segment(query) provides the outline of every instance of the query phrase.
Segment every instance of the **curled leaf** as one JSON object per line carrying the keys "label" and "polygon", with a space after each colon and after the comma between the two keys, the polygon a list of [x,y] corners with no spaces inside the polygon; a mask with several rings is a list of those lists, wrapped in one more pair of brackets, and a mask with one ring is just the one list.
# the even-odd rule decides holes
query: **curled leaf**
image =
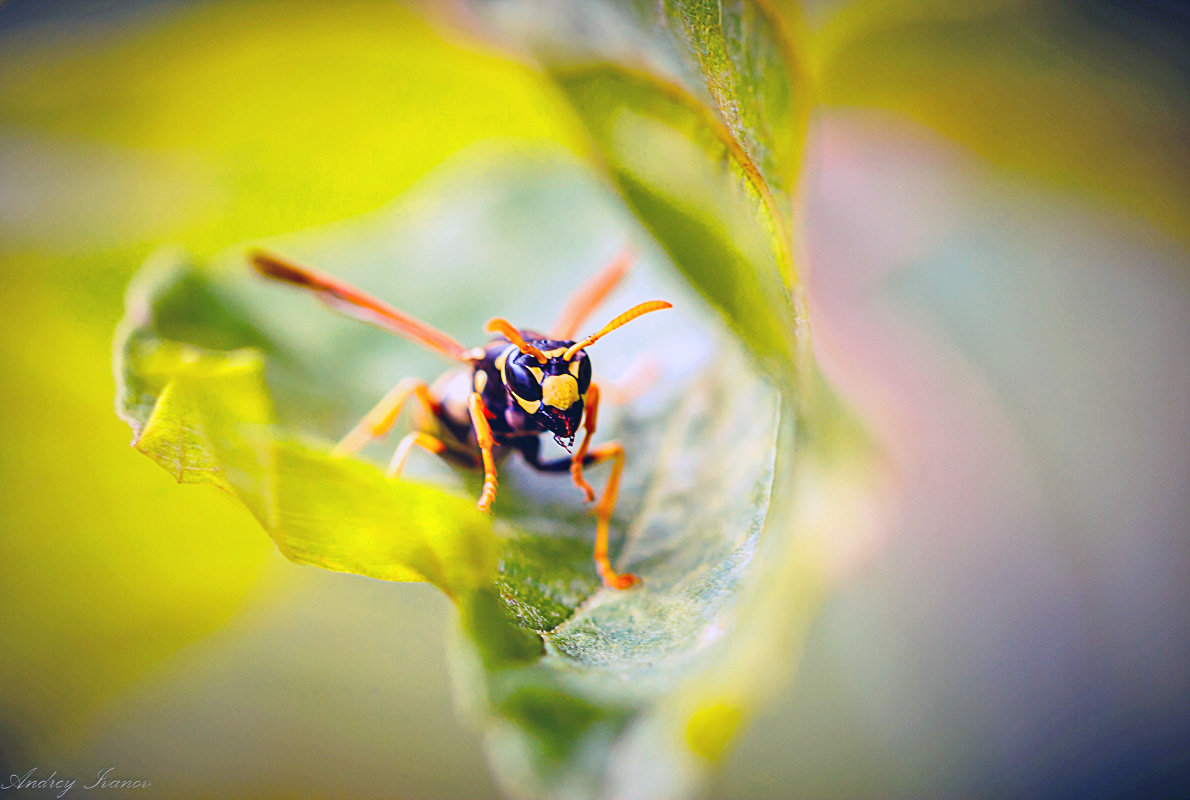
{"label": "curled leaf", "polygon": [[[252,279],[241,251],[228,256],[228,267],[194,265],[171,255],[134,285],[120,339],[121,409],[137,433],[137,446],[182,480],[205,480],[237,494],[291,560],[386,580],[429,580],[455,598],[467,643],[465,690],[490,726],[494,759],[513,790],[549,796],[567,784],[592,797],[606,790],[625,754],[644,752],[625,744],[655,724],[666,729],[666,762],[698,765],[722,751],[733,734],[698,723],[729,718],[703,709],[709,700],[698,682],[750,626],[739,610],[765,530],[785,523],[771,517],[781,419],[791,420],[775,388],[756,374],[736,343],[719,335],[698,298],[657,270],[658,258],[605,192],[570,166],[512,163],[508,167],[461,170],[365,225],[270,246],[398,302],[463,341],[475,342],[481,321],[496,311],[529,326],[554,316],[534,295],[508,291],[507,275],[561,297],[594,262],[590,252],[614,253],[628,240],[645,255],[616,303],[666,296],[676,309],[644,318],[591,349],[603,380],[612,381],[638,356],[657,360],[661,373],[636,401],[601,412],[597,441],[621,440],[629,453],[612,524],[614,564],[641,574],[645,585],[627,592],[603,589],[592,563],[594,519],[566,475],[539,474],[513,457],[500,466],[500,490],[491,520],[475,511],[479,477],[425,457],[410,467],[422,480],[388,480],[370,460],[388,457],[380,443],[358,458],[332,459],[329,445],[396,379],[422,373],[415,346],[336,315],[301,293]],[[482,259],[461,267],[459,254],[435,245],[465,221]],[[407,280],[411,263],[423,274],[450,276],[452,290],[433,297]],[[535,256],[506,244],[505,231],[533,227]],[[608,468],[595,465],[588,478],[602,491]],[[447,207],[451,209],[426,220],[416,209]],[[684,709],[675,719],[657,717],[660,708]],[[747,702],[719,699],[733,705],[742,719]],[[766,656],[750,648],[746,666]],[[736,676],[753,667],[730,666]]]}

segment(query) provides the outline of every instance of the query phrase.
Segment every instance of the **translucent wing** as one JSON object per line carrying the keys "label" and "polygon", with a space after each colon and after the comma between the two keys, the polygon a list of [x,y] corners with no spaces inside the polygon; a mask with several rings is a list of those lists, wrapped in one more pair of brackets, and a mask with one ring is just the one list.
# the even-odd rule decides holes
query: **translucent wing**
{"label": "translucent wing", "polygon": [[569,299],[551,333],[554,339],[573,340],[577,334],[579,328],[594,310],[619,283],[628,271],[634,259],[634,254],[630,249],[626,249],[582,287]]}
{"label": "translucent wing", "polygon": [[322,301],[336,310],[421,344],[451,359],[463,362],[470,362],[462,345],[446,334],[337,279],[310,269],[303,268],[270,253],[256,251],[251,254],[251,263],[258,272],[268,278],[291,284],[311,291]]}

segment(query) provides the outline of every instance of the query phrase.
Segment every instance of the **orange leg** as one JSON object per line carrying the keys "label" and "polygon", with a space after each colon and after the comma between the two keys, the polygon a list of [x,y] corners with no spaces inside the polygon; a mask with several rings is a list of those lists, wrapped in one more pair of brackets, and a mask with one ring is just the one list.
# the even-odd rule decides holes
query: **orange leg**
{"label": "orange leg", "polygon": [[584,436],[579,446],[573,454],[571,462],[571,472],[574,483],[585,493],[587,502],[594,500],[595,494],[593,489],[585,479],[583,473],[584,460],[588,453],[588,447],[592,436],[596,429],[600,395],[599,387],[593,381],[589,387],[586,400],[586,409],[584,423]]}
{"label": "orange leg", "polygon": [[406,435],[399,444],[390,463],[387,473],[389,477],[400,477],[410,452],[414,446],[419,446],[436,455],[442,454],[446,449],[446,445],[439,439],[425,432],[417,431]]}
{"label": "orange leg", "polygon": [[640,583],[640,579],[632,573],[616,573],[612,567],[608,558],[608,544],[610,519],[615,507],[619,483],[625,460],[624,450],[621,444],[614,442],[599,446],[586,455],[589,461],[595,462],[612,459],[612,471],[602,497],[595,507],[594,512],[597,518],[597,531],[594,553],[596,567],[605,586],[615,589],[627,589]]}
{"label": "orange leg", "polygon": [[496,496],[497,482],[497,475],[492,450],[494,446],[494,438],[486,415],[487,410],[480,394],[473,392],[469,398],[469,408],[473,426],[481,452],[484,472],[484,484],[477,506],[480,511],[488,511]]}
{"label": "orange leg", "polygon": [[553,339],[574,340],[579,328],[594,310],[622,279],[631,265],[635,255],[631,250],[625,249],[593,278],[585,284],[569,299],[552,331]]}
{"label": "orange leg", "polygon": [[431,395],[426,383],[420,379],[410,378],[401,381],[372,409],[363,418],[333,449],[332,454],[338,456],[348,455],[357,452],[371,439],[384,435],[392,428],[410,396],[415,396],[431,416],[436,416],[440,408],[439,404]]}

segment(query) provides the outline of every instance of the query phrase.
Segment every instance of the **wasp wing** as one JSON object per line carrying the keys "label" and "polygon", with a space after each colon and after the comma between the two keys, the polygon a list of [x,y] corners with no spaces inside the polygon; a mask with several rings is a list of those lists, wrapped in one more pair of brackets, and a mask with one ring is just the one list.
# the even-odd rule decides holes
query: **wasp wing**
{"label": "wasp wing", "polygon": [[551,332],[552,338],[564,340],[574,340],[579,329],[593,311],[620,282],[632,265],[635,255],[631,249],[625,249],[595,276],[578,290],[568,301]]}
{"label": "wasp wing", "polygon": [[254,268],[265,277],[294,285],[311,291],[322,301],[334,309],[423,345],[453,360],[470,363],[461,344],[446,334],[337,279],[310,269],[300,267],[275,255],[262,251],[254,251],[251,255],[251,262]]}

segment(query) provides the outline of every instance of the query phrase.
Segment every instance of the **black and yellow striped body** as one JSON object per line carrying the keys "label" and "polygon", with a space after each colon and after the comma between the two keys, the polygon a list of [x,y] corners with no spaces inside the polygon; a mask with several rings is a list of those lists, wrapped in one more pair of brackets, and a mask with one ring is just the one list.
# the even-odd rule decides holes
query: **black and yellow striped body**
{"label": "black and yellow striped body", "polygon": [[459,370],[435,384],[434,393],[441,404],[439,420],[458,445],[473,452],[477,444],[467,405],[468,396],[475,391],[482,398],[494,439],[506,455],[510,446],[520,450],[534,466],[546,467],[538,462],[539,435],[551,433],[559,443],[569,449],[581,425],[591,378],[591,363],[585,352],[578,352],[568,361],[561,356],[575,342],[550,339],[535,331],[522,329],[521,335],[548,357],[545,364],[522,352],[505,337],[496,337],[480,348],[470,351],[473,360],[470,374]]}

